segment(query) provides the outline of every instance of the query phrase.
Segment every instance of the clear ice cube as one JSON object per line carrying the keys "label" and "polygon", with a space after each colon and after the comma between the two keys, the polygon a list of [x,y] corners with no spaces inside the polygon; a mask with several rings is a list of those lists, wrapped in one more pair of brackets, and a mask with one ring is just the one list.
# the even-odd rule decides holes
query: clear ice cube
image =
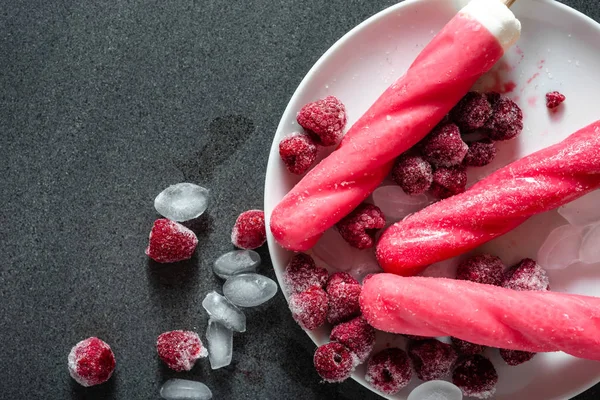
{"label": "clear ice cube", "polygon": [[261,261],[260,255],[256,252],[252,250],[234,250],[219,257],[214,263],[213,270],[216,275],[223,279],[227,279],[235,275],[243,273],[255,272]]}
{"label": "clear ice cube", "polygon": [[226,298],[236,305],[243,307],[252,307],[257,306],[271,299],[277,292],[278,286],[273,280],[265,276],[253,273],[247,273],[234,276],[228,279],[223,286],[223,292]]}
{"label": "clear ice cube", "polygon": [[558,213],[572,225],[581,227],[600,221],[600,190],[596,190],[569,203],[558,208]]}
{"label": "clear ice cube", "polygon": [[233,343],[233,332],[225,326],[211,318],[209,321],[206,333],[207,342],[209,354],[209,359],[212,369],[218,369],[226,366],[230,364],[232,359]]}
{"label": "clear ice cube", "polygon": [[416,387],[408,396],[407,400],[463,400],[462,390],[450,382],[439,380],[432,380],[424,383]]}
{"label": "clear ice cube", "polygon": [[171,379],[164,383],[160,390],[160,396],[166,400],[208,400],[212,398],[212,394],[209,388],[204,384],[200,382],[181,379]]}
{"label": "clear ice cube", "polygon": [[373,192],[372,197],[374,204],[381,209],[386,218],[386,223],[395,222],[403,219],[408,215],[420,210],[430,203],[430,199],[424,194],[412,196],[405,193],[399,185],[390,185],[388,186],[382,186],[378,188]]}
{"label": "clear ice cube", "polygon": [[592,264],[595,263],[600,262],[600,224],[595,224],[588,227],[584,233],[581,245],[579,252],[579,260],[584,263]]}
{"label": "clear ice cube", "polygon": [[571,225],[564,225],[552,230],[538,251],[537,262],[544,268],[549,270],[554,269],[563,269],[574,263],[579,262],[579,254],[582,241],[582,228]]}
{"label": "clear ice cube", "polygon": [[170,186],[157,195],[154,202],[154,207],[159,214],[171,220],[181,222],[191,220],[197,218],[207,209],[209,196],[209,192],[206,188],[190,183],[180,183]]}
{"label": "clear ice cube", "polygon": [[223,296],[214,291],[212,291],[207,294],[202,303],[202,305],[212,319],[222,324],[228,328],[237,332],[245,332],[246,328],[246,316],[239,308]]}
{"label": "clear ice cube", "polygon": [[352,247],[346,242],[335,228],[327,230],[312,249],[312,253],[333,269],[340,271],[347,271],[351,269],[353,264],[355,254],[359,250]]}

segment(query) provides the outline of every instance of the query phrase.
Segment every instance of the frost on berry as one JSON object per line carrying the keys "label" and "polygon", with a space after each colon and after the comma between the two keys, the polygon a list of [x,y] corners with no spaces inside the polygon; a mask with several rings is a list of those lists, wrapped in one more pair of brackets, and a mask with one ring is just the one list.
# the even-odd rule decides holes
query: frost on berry
{"label": "frost on berry", "polygon": [[317,348],[313,360],[316,371],[325,381],[332,383],[341,382],[349,378],[355,367],[355,360],[354,356],[346,346],[336,342],[331,342]]}
{"label": "frost on berry", "polygon": [[311,136],[306,133],[294,133],[287,136],[279,142],[279,154],[286,167],[291,173],[300,175],[305,173],[309,169],[316,159],[317,155],[317,145]]}
{"label": "frost on berry", "polygon": [[451,338],[452,344],[459,354],[465,355],[469,355],[478,354],[482,353],[486,348],[485,346],[473,343],[453,337]]}
{"label": "frost on berry", "polygon": [[433,182],[431,188],[431,193],[436,197],[440,199],[444,199],[464,192],[466,190],[467,178],[466,167],[462,166],[448,167],[441,167],[435,170],[433,177]]}
{"label": "frost on berry", "polygon": [[403,350],[396,348],[388,348],[376,354],[370,358],[367,367],[367,371],[365,379],[369,384],[377,390],[389,395],[395,394],[403,388],[407,386],[411,379],[412,375],[412,371],[408,356]]}
{"label": "frost on berry", "polygon": [[427,136],[420,142],[419,147],[424,158],[436,167],[449,167],[461,164],[468,150],[468,146],[462,139],[458,126],[452,123],[440,124]]}
{"label": "frost on berry", "polygon": [[159,357],[168,367],[178,372],[191,370],[198,359],[207,356],[208,352],[203,346],[201,341],[197,333],[190,331],[175,330],[175,331],[166,332],[160,335],[157,340],[156,346]]}
{"label": "frost on berry", "polygon": [[327,281],[328,277],[328,273],[325,268],[317,267],[312,257],[304,253],[300,253],[293,256],[286,267],[283,279],[289,291],[295,293],[306,291],[312,286],[323,287]]}
{"label": "frost on berry", "polygon": [[557,91],[552,91],[554,92],[548,92],[546,95],[546,104],[547,108],[552,109],[554,109],[564,102],[567,99],[564,95]]}
{"label": "frost on berry", "polygon": [[155,221],[149,236],[149,244],[145,252],[153,260],[160,263],[171,263],[186,260],[192,257],[198,242],[196,235],[191,230],[176,222],[166,219],[159,219]]}
{"label": "frost on berry", "polygon": [[404,192],[410,195],[417,195],[426,192],[430,187],[433,180],[433,171],[429,162],[417,155],[401,155],[396,161],[392,171],[392,179],[402,188]]}
{"label": "frost on berry", "polygon": [[465,133],[473,131],[483,127],[485,123],[492,114],[492,108],[485,94],[474,92],[468,92],[452,110],[450,114],[452,121],[457,124],[460,129]]}
{"label": "frost on berry", "polygon": [[488,99],[492,105],[492,115],[486,122],[482,130],[491,140],[498,141],[508,140],[517,136],[523,130],[523,116],[522,111],[516,103],[507,97],[494,92],[487,94]]}
{"label": "frost on berry", "polygon": [[468,144],[469,148],[467,154],[462,162],[466,166],[479,167],[484,166],[492,162],[496,155],[497,150],[495,144],[491,140],[487,139],[487,140],[476,141]]}
{"label": "frost on berry", "polygon": [[361,314],[360,311],[359,299],[361,291],[361,287],[357,280],[345,272],[338,272],[331,275],[326,286],[326,290],[329,297],[329,309],[327,315],[328,322],[334,325],[351,319]]}
{"label": "frost on berry", "polygon": [[289,307],[292,313],[294,319],[304,330],[313,330],[323,325],[326,321],[328,308],[328,295],[321,287],[314,286],[303,292],[294,294],[289,297]]}
{"label": "frost on berry", "polygon": [[408,354],[413,363],[414,368],[418,378],[424,381],[434,380],[443,378],[449,375],[452,367],[457,358],[457,354],[452,346],[434,339],[414,342],[409,343],[408,350]]}
{"label": "frost on berry", "polygon": [[237,219],[232,230],[231,239],[234,246],[244,249],[255,249],[263,245],[266,240],[266,233],[264,212],[260,210],[249,210],[240,214]]}
{"label": "frost on berry", "polygon": [[338,342],[344,345],[356,355],[359,363],[363,363],[368,357],[375,343],[375,329],[367,323],[367,321],[362,317],[357,317],[347,322],[341,323],[335,326],[331,332],[329,340]]}
{"label": "frost on berry", "polygon": [[460,263],[457,269],[457,279],[470,281],[478,283],[500,286],[502,284],[504,269],[504,265],[499,257],[488,254],[479,255],[473,256]]}
{"label": "frost on berry", "polygon": [[111,376],[115,368],[116,363],[114,355],[109,345],[103,341],[95,337],[91,337],[76,344],[71,350],[68,356],[68,369],[71,377],[81,385],[87,387],[97,385],[106,382]]}
{"label": "frost on berry", "polygon": [[335,96],[328,96],[326,98],[307,104],[301,109],[297,115],[297,121],[302,127],[316,135],[323,146],[330,146],[338,143],[343,135],[343,131],[347,121],[345,106]]}
{"label": "frost on berry", "polygon": [[375,235],[377,231],[385,226],[385,217],[381,211],[377,206],[370,204],[365,203],[361,204],[343,219],[336,224],[336,226],[341,236],[352,246],[359,249],[372,248],[375,244]]}
{"label": "frost on berry", "polygon": [[537,291],[546,291],[550,289],[548,276],[545,270],[533,260],[528,258],[522,260],[514,266],[509,269],[505,272],[502,284],[503,287],[515,290],[524,291],[532,290]]}
{"label": "frost on berry", "polygon": [[510,366],[514,366],[519,365],[526,362],[530,360],[534,357],[536,353],[516,350],[500,349],[499,353],[503,360]]}
{"label": "frost on berry", "polygon": [[479,355],[472,355],[459,360],[452,375],[452,382],[461,389],[465,396],[474,397],[480,399],[485,399],[490,398],[495,394],[498,375],[493,365],[486,357]]}

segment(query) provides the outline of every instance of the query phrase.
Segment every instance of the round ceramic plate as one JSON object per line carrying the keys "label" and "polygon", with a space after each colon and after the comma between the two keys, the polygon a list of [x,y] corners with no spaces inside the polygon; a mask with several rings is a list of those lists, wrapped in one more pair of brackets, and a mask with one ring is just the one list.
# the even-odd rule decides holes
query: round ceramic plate
{"label": "round ceramic plate", "polygon": [[[524,131],[517,139],[499,144],[498,155],[494,162],[486,167],[469,169],[469,183],[480,179],[501,166],[561,140],[578,129],[600,118],[600,113],[595,105],[600,91],[600,25],[578,12],[553,0],[521,0],[512,9],[523,24],[522,38],[487,75],[478,82],[477,89],[502,91],[518,103],[524,112]],[[456,12],[458,3],[450,0],[409,0],[386,9],[353,29],[327,51],[306,76],[294,94],[282,118],[273,142],[266,175],[265,208],[267,219],[275,206],[300,178],[288,173],[278,155],[278,143],[284,136],[300,129],[295,120],[296,113],[305,103],[333,94],[345,103],[349,117],[348,126],[352,125],[387,87],[403,74],[422,49]],[[531,361],[516,367],[507,367],[493,350],[487,350],[499,373],[496,398],[513,400],[566,399],[586,390],[600,380],[600,363],[577,359],[562,353],[539,354]],[[500,256],[508,266],[525,257],[536,258],[539,248],[550,231],[566,222],[554,211],[533,218],[512,232],[484,246],[484,250]],[[575,264],[564,270],[549,270],[552,290],[600,296],[600,265]],[[330,230],[318,244],[317,262],[332,271],[344,267],[331,261],[337,259],[347,263],[359,257],[365,265],[365,271],[373,268],[372,251],[358,255],[339,243],[339,234]],[[291,254],[278,246],[269,231],[268,244],[279,281]],[[557,90],[566,95],[567,99],[558,113],[550,113],[545,106],[545,92]],[[403,337],[378,333],[377,348],[405,345]],[[327,342],[329,329],[323,329],[308,333],[317,345]],[[453,261],[428,270],[430,275],[452,274]],[[405,399],[410,391],[421,382],[414,378],[410,385],[391,399]],[[364,380],[364,366],[360,366],[353,378],[368,387]]]}

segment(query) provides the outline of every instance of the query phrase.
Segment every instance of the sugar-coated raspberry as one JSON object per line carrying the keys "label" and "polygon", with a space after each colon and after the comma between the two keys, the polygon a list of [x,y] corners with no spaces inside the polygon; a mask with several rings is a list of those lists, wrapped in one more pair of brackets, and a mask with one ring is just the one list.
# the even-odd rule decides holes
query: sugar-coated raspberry
{"label": "sugar-coated raspberry", "polygon": [[408,347],[408,353],[418,378],[425,381],[440,379],[449,375],[452,367],[457,358],[457,354],[451,345],[439,341],[435,339],[431,339],[423,341],[411,342]]}
{"label": "sugar-coated raspberry", "polygon": [[504,277],[502,284],[503,287],[520,291],[526,291],[530,290],[537,291],[545,291],[550,289],[549,284],[549,279],[545,270],[533,260],[528,258],[522,260],[517,264],[506,271]]}
{"label": "sugar-coated raspberry", "polygon": [[361,291],[361,287],[357,280],[345,272],[338,272],[331,275],[326,286],[326,290],[329,297],[329,309],[327,315],[327,319],[329,323],[336,325],[342,322],[347,321],[359,315],[360,311],[359,299]]}
{"label": "sugar-coated raspberry", "polygon": [[237,219],[232,230],[231,240],[235,247],[245,249],[255,249],[263,245],[266,240],[266,233],[264,212],[260,210],[249,210],[240,214]]}
{"label": "sugar-coated raspberry", "polygon": [[289,307],[292,313],[294,319],[304,330],[313,330],[318,328],[324,324],[326,320],[328,308],[328,295],[321,287],[314,286],[303,292],[294,294],[289,297]]}
{"label": "sugar-coated raspberry", "polygon": [[453,345],[457,352],[463,355],[468,355],[479,354],[483,352],[486,348],[486,346],[481,345],[462,340],[454,337],[452,337],[451,340]]}
{"label": "sugar-coated raspberry", "polygon": [[287,136],[279,142],[279,154],[286,167],[291,173],[300,175],[304,173],[309,169],[316,159],[317,155],[317,145],[311,136],[306,133],[294,133]]}
{"label": "sugar-coated raspberry", "polygon": [[377,390],[389,395],[395,394],[400,390],[408,385],[412,377],[412,371],[408,356],[403,350],[396,348],[388,348],[376,354],[369,359],[365,380],[373,387]]}
{"label": "sugar-coated raspberry", "polygon": [[404,192],[410,195],[415,195],[423,193],[429,189],[433,180],[433,171],[430,163],[418,155],[404,155],[399,157],[396,161],[392,171],[392,179],[402,188]]}
{"label": "sugar-coated raspberry", "polygon": [[567,99],[564,95],[557,91],[553,91],[546,94],[546,104],[547,108],[552,109],[556,108],[557,107]]}
{"label": "sugar-coated raspberry", "polygon": [[493,111],[491,116],[484,125],[483,130],[491,140],[498,141],[508,140],[517,136],[523,130],[523,116],[522,111],[516,103],[507,97],[494,92],[486,94],[492,106]]}
{"label": "sugar-coated raspberry", "polygon": [[466,167],[462,166],[448,167],[441,167],[435,170],[433,177],[433,182],[431,186],[431,193],[436,197],[440,199],[444,199],[464,192],[466,190],[467,178]]}
{"label": "sugar-coated raspberry", "polygon": [[430,337],[421,336],[404,334],[402,335],[408,339],[415,341],[420,341],[433,339]]}
{"label": "sugar-coated raspberry", "polygon": [[323,99],[305,105],[297,115],[297,122],[304,128],[314,133],[319,139],[320,143],[324,146],[330,146],[336,144],[342,137],[347,118],[344,104],[334,96],[329,96]]}
{"label": "sugar-coated raspberry", "polygon": [[469,143],[469,149],[463,161],[464,165],[469,166],[475,167],[479,167],[484,166],[492,162],[496,155],[497,151],[495,144],[490,140],[483,140]]}
{"label": "sugar-coated raspberry", "polygon": [[514,350],[500,349],[499,353],[502,358],[508,365],[513,366],[519,365],[526,362],[530,360],[534,357],[536,353]]}
{"label": "sugar-coated raspberry", "polygon": [[363,363],[368,357],[372,350],[375,343],[375,329],[367,323],[367,321],[362,317],[357,317],[347,322],[341,323],[335,326],[331,332],[329,340],[338,342],[344,345],[356,355],[359,363]]}
{"label": "sugar-coated raspberry", "polygon": [[293,293],[299,293],[308,290],[311,286],[324,287],[329,275],[325,268],[317,267],[312,257],[303,253],[299,253],[292,257],[286,268],[283,279],[289,291]]}
{"label": "sugar-coated raspberry", "polygon": [[145,251],[146,254],[155,261],[161,263],[171,263],[186,260],[192,257],[198,243],[198,240],[194,232],[179,223],[166,219],[159,219],[155,221],[149,236],[149,244]]}
{"label": "sugar-coated raspberry", "polygon": [[203,345],[197,333],[190,331],[176,330],[163,333],[158,336],[156,346],[159,357],[168,367],[176,371],[188,371],[192,369],[195,363],[200,358],[205,357],[209,354]]}
{"label": "sugar-coated raspberry", "polygon": [[87,387],[97,385],[106,382],[111,376],[115,368],[116,363],[114,355],[109,345],[103,341],[95,337],[91,337],[76,344],[71,350],[68,356],[68,367],[71,377],[81,385]]}
{"label": "sugar-coated raspberry", "polygon": [[355,367],[355,358],[351,351],[345,346],[336,342],[330,342],[332,343],[325,344],[317,348],[313,360],[316,371],[325,381],[332,383],[341,382],[349,378]]}
{"label": "sugar-coated raspberry", "polygon": [[450,114],[452,119],[464,133],[476,130],[482,128],[487,120],[492,114],[492,108],[485,94],[474,92],[468,92],[452,110]]}
{"label": "sugar-coated raspberry", "polygon": [[495,394],[498,375],[493,365],[488,359],[481,355],[471,355],[463,358],[459,360],[453,373],[452,378],[453,383],[460,388],[465,396],[481,399],[491,398]]}
{"label": "sugar-coated raspberry", "polygon": [[472,281],[478,283],[500,286],[503,279],[504,265],[500,258],[489,254],[478,255],[473,256],[460,263],[457,269],[457,279]]}
{"label": "sugar-coated raspberry", "polygon": [[360,249],[372,248],[375,244],[375,235],[377,230],[385,227],[385,217],[380,209],[376,206],[371,204],[365,203],[361,204],[349,214],[336,224],[336,226],[341,236],[353,247]]}
{"label": "sugar-coated raspberry", "polygon": [[458,126],[452,123],[439,125],[419,144],[423,157],[433,165],[437,167],[448,167],[458,165],[462,162],[468,150],[467,144],[462,140]]}

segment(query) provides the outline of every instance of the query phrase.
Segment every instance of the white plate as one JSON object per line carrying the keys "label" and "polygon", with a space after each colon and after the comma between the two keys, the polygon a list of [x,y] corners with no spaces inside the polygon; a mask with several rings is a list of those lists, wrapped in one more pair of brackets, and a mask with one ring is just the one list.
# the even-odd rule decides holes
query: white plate
{"label": "white plate", "polygon": [[[521,0],[512,8],[523,24],[522,38],[479,84],[488,87],[497,86],[496,78],[516,84],[516,88],[508,95],[515,99],[524,111],[524,131],[518,139],[500,144],[498,157],[493,164],[483,168],[469,170],[470,181],[478,179],[505,164],[561,140],[578,129],[600,118],[597,97],[600,92],[600,25],[573,9],[551,0]],[[327,51],[306,76],[294,94],[282,118],[273,142],[266,174],[265,209],[267,220],[275,206],[299,179],[287,172],[278,155],[278,142],[286,135],[299,129],[294,116],[304,104],[330,94],[339,97],[345,104],[349,114],[348,126],[352,125],[382,92],[403,73],[421,50],[455,13],[455,3],[450,0],[409,0],[386,9],[353,29]],[[507,367],[490,352],[499,373],[497,399],[523,400],[548,399],[566,399],[584,391],[600,380],[600,362],[585,361],[560,353],[537,355],[532,361],[517,367]],[[554,211],[533,218],[514,231],[486,245],[486,250],[499,255],[508,265],[524,257],[535,257],[541,243],[551,229],[565,223]],[[596,267],[575,265],[564,271],[550,271],[552,289],[574,293],[600,296],[600,274]],[[268,244],[279,281],[290,254],[279,247],[268,231]],[[568,96],[561,112],[553,115],[545,107],[544,94],[556,89]],[[388,343],[404,346],[404,339],[383,334],[378,336],[378,346],[383,347]],[[327,341],[328,329],[307,333],[319,346]],[[420,382],[414,377],[411,385],[392,398],[403,399]],[[360,383],[368,387],[364,380],[364,368],[359,368],[353,377]]]}

